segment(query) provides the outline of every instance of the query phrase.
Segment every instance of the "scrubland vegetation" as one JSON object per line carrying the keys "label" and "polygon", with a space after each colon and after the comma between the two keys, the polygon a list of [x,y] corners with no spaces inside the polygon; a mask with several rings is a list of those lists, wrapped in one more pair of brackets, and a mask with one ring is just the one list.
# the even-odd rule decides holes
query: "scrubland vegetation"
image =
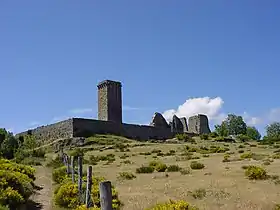
{"label": "scrubland vegetation", "polygon": [[[280,123],[274,123],[268,126],[266,136],[262,138],[256,128],[247,126],[240,116],[231,115],[220,125],[215,125],[215,131],[211,133],[192,138],[185,134],[179,134],[172,141],[164,142],[151,141],[147,142],[139,142],[121,137],[109,135],[96,135],[86,139],[86,144],[82,147],[63,150],[69,155],[77,157],[82,156],[85,170],[87,165],[93,165],[93,180],[91,196],[94,204],[93,210],[100,209],[98,183],[103,180],[110,180],[113,185],[113,205],[114,209],[134,210],[193,209],[263,209],[272,210],[279,209],[280,197]],[[52,196],[48,198],[53,204],[53,209],[87,209],[81,203],[78,197],[78,185],[71,182],[71,178],[67,176],[66,169],[58,155],[50,148],[40,149],[40,146],[32,135],[17,140],[11,133],[1,130],[0,135],[1,154],[0,167],[0,209],[18,209],[29,201],[37,188],[35,184],[36,176],[35,167],[47,166],[52,172]],[[84,170],[84,180],[87,174]]]}

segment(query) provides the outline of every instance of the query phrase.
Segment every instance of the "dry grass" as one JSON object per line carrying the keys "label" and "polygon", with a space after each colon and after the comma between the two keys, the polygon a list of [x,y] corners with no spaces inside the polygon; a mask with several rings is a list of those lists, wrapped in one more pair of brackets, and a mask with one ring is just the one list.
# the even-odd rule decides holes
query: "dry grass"
{"label": "dry grass", "polygon": [[[120,199],[124,204],[123,210],[142,210],[155,204],[162,201],[182,199],[195,205],[200,209],[214,210],[221,209],[234,210],[238,209],[249,210],[249,209],[256,210],[260,209],[267,210],[274,209],[276,203],[280,203],[280,188],[272,179],[265,180],[253,181],[246,178],[242,166],[247,165],[258,165],[264,167],[270,175],[280,175],[280,159],[276,159],[268,165],[263,164],[264,160],[240,159],[240,153],[238,153],[240,143],[216,143],[209,141],[205,141],[197,140],[197,144],[149,144],[144,146],[130,147],[128,152],[116,152],[116,149],[109,149],[102,151],[90,151],[86,153],[85,158],[87,158],[91,155],[101,155],[114,154],[116,159],[114,162],[110,163],[103,161],[98,162],[98,164],[93,166],[94,174],[104,176],[114,184],[118,190]],[[196,161],[203,163],[205,168],[198,170],[193,170],[189,169],[191,161],[183,158],[179,158],[185,145],[193,147],[216,145],[229,148],[229,162],[223,162],[225,153],[219,153],[209,154],[209,157],[199,153],[193,153],[193,156],[200,157]],[[190,173],[170,172],[154,172],[150,174],[135,174],[136,168],[149,164],[153,160],[158,160],[168,165],[178,164],[181,168],[190,170]],[[267,157],[272,156],[274,149],[263,146],[252,147],[249,145],[245,145],[244,152],[251,152],[255,154],[263,154]],[[122,172],[130,172],[136,175],[136,178],[129,180],[119,180],[118,175]],[[143,155],[154,150],[160,150],[165,154],[174,149],[176,153],[168,156],[158,156],[155,159],[156,153],[149,155]],[[125,158],[124,154],[130,157]],[[128,162],[126,165],[123,161]],[[123,159],[119,158],[123,156]]]}

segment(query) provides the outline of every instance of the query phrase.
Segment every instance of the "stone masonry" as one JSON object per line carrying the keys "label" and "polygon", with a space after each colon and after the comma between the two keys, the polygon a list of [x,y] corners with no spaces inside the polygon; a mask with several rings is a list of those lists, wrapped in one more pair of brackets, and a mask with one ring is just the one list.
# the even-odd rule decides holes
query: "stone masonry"
{"label": "stone masonry", "polygon": [[122,123],[122,99],[121,92],[122,94],[121,88],[122,86],[120,82],[113,81],[109,80],[105,80],[105,81],[100,82],[97,87],[98,87],[98,118],[99,120],[108,121],[113,121],[117,123]]}
{"label": "stone masonry", "polygon": [[205,133],[207,134],[211,132],[209,126],[208,117],[206,115],[198,114],[198,115],[190,117],[189,116],[188,122],[188,126],[189,132],[197,133],[200,134]]}
{"label": "stone masonry", "polygon": [[119,135],[139,140],[145,140],[154,139],[163,140],[173,138],[178,133],[186,133],[193,136],[204,133],[210,133],[209,125],[207,116],[199,114],[199,115],[188,118],[188,125],[186,118],[178,118],[175,114],[172,121],[169,125],[160,113],[156,112],[153,117],[152,122],[148,125],[143,125],[127,124],[122,122],[122,96],[121,83],[116,81],[106,80],[101,82],[97,85],[98,89],[98,120],[93,119],[73,118],[49,125],[43,126],[17,134],[17,136],[23,136],[32,133],[40,141],[48,142],[63,138],[84,137],[88,137],[97,134],[112,134]]}

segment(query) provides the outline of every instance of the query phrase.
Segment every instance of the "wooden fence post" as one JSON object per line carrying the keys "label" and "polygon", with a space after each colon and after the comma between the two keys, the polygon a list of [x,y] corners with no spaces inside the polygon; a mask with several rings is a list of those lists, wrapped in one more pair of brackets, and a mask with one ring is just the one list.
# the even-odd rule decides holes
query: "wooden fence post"
{"label": "wooden fence post", "polygon": [[78,185],[79,197],[82,202],[82,157],[78,157]]}
{"label": "wooden fence post", "polygon": [[90,208],[92,205],[91,201],[91,197],[92,181],[92,166],[88,166],[87,175],[87,181],[86,196],[86,208]]}
{"label": "wooden fence post", "polygon": [[100,198],[101,210],[112,210],[112,195],[111,182],[109,181],[104,181],[106,182],[101,182],[99,185],[100,194]]}
{"label": "wooden fence post", "polygon": [[75,183],[75,173],[74,162],[75,158],[73,155],[71,158],[71,167],[72,179],[72,183]]}
{"label": "wooden fence post", "polygon": [[69,156],[68,155],[64,156],[66,157],[65,160],[67,169],[67,173],[69,176],[70,172],[71,174],[70,169]]}

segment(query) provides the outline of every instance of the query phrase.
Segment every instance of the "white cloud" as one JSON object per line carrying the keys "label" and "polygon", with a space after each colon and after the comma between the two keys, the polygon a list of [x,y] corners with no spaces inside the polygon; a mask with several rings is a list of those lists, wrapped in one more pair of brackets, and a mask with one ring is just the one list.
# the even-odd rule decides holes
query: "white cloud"
{"label": "white cloud", "polygon": [[174,114],[175,114],[179,117],[184,117],[188,118],[191,116],[199,114],[204,114],[208,116],[209,120],[211,120],[217,123],[220,123],[226,116],[226,114],[221,112],[224,102],[221,97],[212,98],[208,97],[201,97],[199,98],[194,98],[188,99],[181,105],[179,105],[177,109],[174,109],[166,110],[163,114],[167,121],[171,121]]}
{"label": "white cloud", "polygon": [[251,116],[246,112],[244,112],[242,116],[247,125],[251,126],[255,126],[260,124],[264,121],[263,120],[261,117]]}

